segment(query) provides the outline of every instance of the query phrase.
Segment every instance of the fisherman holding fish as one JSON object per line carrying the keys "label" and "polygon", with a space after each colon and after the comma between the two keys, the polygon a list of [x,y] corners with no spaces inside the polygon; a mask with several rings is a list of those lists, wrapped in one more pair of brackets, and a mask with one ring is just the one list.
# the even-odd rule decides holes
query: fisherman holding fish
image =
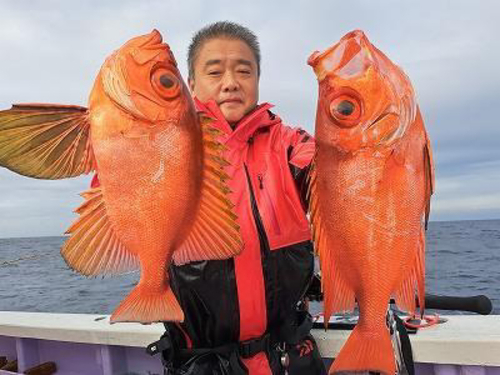
{"label": "fisherman holding fish", "polygon": [[429,141],[409,78],[367,39],[361,30],[352,31],[324,53],[314,52],[308,61],[318,77],[319,93],[315,141],[302,130],[285,126],[268,103],[259,104],[260,51],[256,36],[246,28],[230,22],[216,22],[195,33],[188,52],[189,89],[182,79],[173,53],[158,31],[132,38],[107,58],[93,83],[88,107],[57,104],[16,104],[0,113],[0,166],[26,176],[42,179],[61,179],[96,172],[90,189],[81,194],[85,201],[75,211],[79,216],[65,233],[70,235],[60,253],[70,268],[87,276],[110,275],[141,269],[140,281],[112,314],[110,322],[165,322],[166,334],[147,348],[151,354],[161,351],[167,374],[322,374],[326,372],[310,330],[312,323],[303,300],[312,288],[314,258],[306,209],[310,209],[314,241],[323,273],[325,320],[333,313],[351,310],[357,300],[361,318],[330,370],[330,374],[370,370],[392,375],[397,368],[386,320],[387,305],[392,295],[401,309],[414,313],[416,292],[423,312],[425,266],[425,231],[434,185],[434,172]]}
{"label": "fisherman holding fish", "polygon": [[170,347],[162,353],[164,362],[170,374],[184,369],[183,374],[283,374],[286,370],[290,374],[322,374],[326,372],[317,347],[309,331],[312,325],[310,316],[304,308],[298,311],[297,306],[313,280],[314,259],[309,226],[306,216],[306,176],[314,151],[314,140],[303,130],[286,126],[268,103],[259,104],[260,51],[256,36],[247,28],[231,22],[218,22],[207,26],[196,33],[191,41],[188,54],[189,76],[188,83],[198,111],[214,121],[213,126],[223,133],[221,140],[227,148],[225,156],[230,164],[225,171],[231,176],[229,183],[244,245],[243,252],[232,259],[192,262],[181,266],[171,265],[169,273],[172,288],[185,314],[183,323],[165,323],[167,331],[158,347]]}
{"label": "fisherman holding fish", "polygon": [[70,268],[86,276],[112,275],[141,269],[140,281],[113,312],[110,322],[166,322],[166,334],[160,342],[148,348],[161,350],[167,373],[198,374],[323,374],[325,370],[314,340],[309,333],[312,323],[306,308],[297,308],[313,280],[314,258],[308,221],[306,217],[305,180],[314,152],[314,140],[302,130],[285,126],[268,103],[259,104],[260,53],[257,38],[246,28],[230,22],[219,22],[203,28],[194,37],[189,49],[189,88],[185,85],[172,52],[157,30],[131,39],[109,56],[102,65],[89,96],[88,107],[62,104],[13,104],[12,109],[0,110],[0,165],[22,175],[42,179],[62,179],[95,172],[90,189],[81,194],[85,201],[74,211],[79,215],[66,232],[69,236],[60,253]]}

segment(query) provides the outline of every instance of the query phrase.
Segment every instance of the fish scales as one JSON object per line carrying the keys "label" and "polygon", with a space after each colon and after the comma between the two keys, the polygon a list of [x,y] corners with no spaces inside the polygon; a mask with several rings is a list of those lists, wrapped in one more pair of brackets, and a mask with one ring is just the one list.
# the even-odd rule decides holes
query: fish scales
{"label": "fish scales", "polygon": [[112,314],[111,322],[126,321],[148,323],[163,321],[183,321],[184,314],[170,287],[167,270],[171,263],[182,264],[195,260],[224,259],[237,255],[243,246],[229,196],[228,176],[223,170],[228,164],[223,155],[225,148],[218,140],[219,132],[211,126],[211,121],[196,112],[191,96],[178,70],[174,56],[158,31],[131,39],[107,58],[95,80],[89,99],[89,108],[56,104],[19,104],[0,112],[0,165],[27,176],[45,179],[69,178],[94,171],[98,173],[98,179],[91,189],[81,194],[85,200],[75,211],[79,216],[65,233],[70,235],[60,253],[71,268],[87,276],[118,274],[139,268],[142,274],[137,285]]}
{"label": "fish scales", "polygon": [[356,30],[346,35],[336,44],[323,53],[315,52],[308,61],[314,69],[319,81],[319,93],[315,136],[317,146],[310,179],[311,216],[316,250],[320,257],[326,323],[333,312],[351,311],[357,301],[360,314],[358,323],[330,369],[330,373],[361,371],[376,371],[391,375],[396,371],[393,351],[386,323],[386,313],[391,296],[395,297],[399,307],[413,313],[415,309],[415,293],[422,299],[424,292],[424,239],[423,232],[433,189],[433,173],[429,142],[410,82],[404,72],[372,45],[362,31]]}

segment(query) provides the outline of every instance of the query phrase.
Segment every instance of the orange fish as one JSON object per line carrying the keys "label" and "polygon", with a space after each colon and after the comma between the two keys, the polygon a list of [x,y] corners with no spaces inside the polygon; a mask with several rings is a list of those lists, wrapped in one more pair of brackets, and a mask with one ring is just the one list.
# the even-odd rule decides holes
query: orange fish
{"label": "orange fish", "polygon": [[183,321],[184,315],[169,285],[167,269],[172,260],[177,264],[198,260],[227,258],[239,253],[242,245],[227,186],[228,175],[222,170],[228,163],[221,157],[224,147],[217,141],[218,131],[211,127],[211,120],[197,115],[190,94],[179,73],[174,56],[158,31],[154,30],[149,34],[131,39],[105,61],[95,81],[89,100],[89,108],[46,104],[30,104],[14,105],[10,110],[0,111],[0,165],[26,176],[45,179],[59,179],[99,171],[100,186],[81,194],[86,200],[76,211],[80,216],[66,232],[71,235],[60,251],[68,265],[82,274],[91,276],[121,273],[140,267],[141,276],[139,283],[113,313],[111,322],[132,321],[147,323],[161,321]]}
{"label": "orange fish", "polygon": [[319,82],[319,94],[315,132],[316,152],[310,177],[310,209],[315,248],[320,257],[326,323],[333,312],[352,311],[357,300],[359,311],[359,322],[330,368],[330,373],[353,371],[374,371],[393,375],[395,371],[395,361],[389,333],[386,324],[386,315],[391,295],[395,297],[398,307],[411,313],[415,312],[415,289],[423,312],[424,286],[424,231],[428,218],[431,195],[433,191],[433,169],[430,145],[416,101],[414,91],[408,77],[380,51],[372,45],[362,31],[357,30],[347,34],[336,44],[322,53],[314,52],[307,62],[313,67]]}

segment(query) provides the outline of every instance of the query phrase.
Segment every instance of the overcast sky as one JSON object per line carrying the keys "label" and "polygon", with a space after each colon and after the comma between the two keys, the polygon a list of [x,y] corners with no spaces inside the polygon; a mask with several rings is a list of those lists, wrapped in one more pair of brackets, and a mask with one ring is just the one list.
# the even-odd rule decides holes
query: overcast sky
{"label": "overcast sky", "polygon": [[[252,29],[260,39],[262,53],[261,100],[276,104],[275,111],[288,123],[301,126],[313,134],[317,95],[317,83],[311,68],[305,64],[308,56],[316,49],[324,50],[352,29],[363,29],[373,43],[406,71],[414,85],[434,151],[437,181],[430,220],[447,220],[500,218],[500,128],[498,118],[500,106],[500,52],[499,1],[400,1],[263,1],[241,2],[212,0],[208,1],[47,1],[0,0],[0,109],[10,108],[11,103],[40,102],[85,105],[95,77],[105,57],[131,37],[158,29],[172,48],[184,76],[186,72],[186,51],[192,33],[208,23],[220,20],[236,21]],[[82,200],[77,194],[88,187],[90,176],[58,181],[44,181],[25,178],[0,167],[0,237],[61,235],[75,217],[72,211]]]}

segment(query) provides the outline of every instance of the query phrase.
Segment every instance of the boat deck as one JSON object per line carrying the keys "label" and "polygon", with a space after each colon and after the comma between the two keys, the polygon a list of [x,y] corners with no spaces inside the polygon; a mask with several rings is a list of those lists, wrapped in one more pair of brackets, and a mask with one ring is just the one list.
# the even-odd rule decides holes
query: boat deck
{"label": "boat deck", "polygon": [[[0,312],[0,356],[18,360],[18,372],[0,371],[0,375],[23,373],[26,370],[41,363],[51,361],[56,363],[58,368],[57,374],[67,374],[78,375],[83,374],[101,375],[163,374],[159,357],[151,357],[145,353],[145,347],[159,338],[164,331],[162,324],[143,325],[132,323],[110,324],[108,315],[32,313],[20,312]],[[469,374],[500,375],[500,316],[469,316],[447,316],[448,321],[443,324],[424,329],[410,336],[412,344],[414,359],[417,364],[417,374]],[[332,358],[337,354],[350,332],[345,330],[330,330],[314,329],[313,333],[324,358]]]}

